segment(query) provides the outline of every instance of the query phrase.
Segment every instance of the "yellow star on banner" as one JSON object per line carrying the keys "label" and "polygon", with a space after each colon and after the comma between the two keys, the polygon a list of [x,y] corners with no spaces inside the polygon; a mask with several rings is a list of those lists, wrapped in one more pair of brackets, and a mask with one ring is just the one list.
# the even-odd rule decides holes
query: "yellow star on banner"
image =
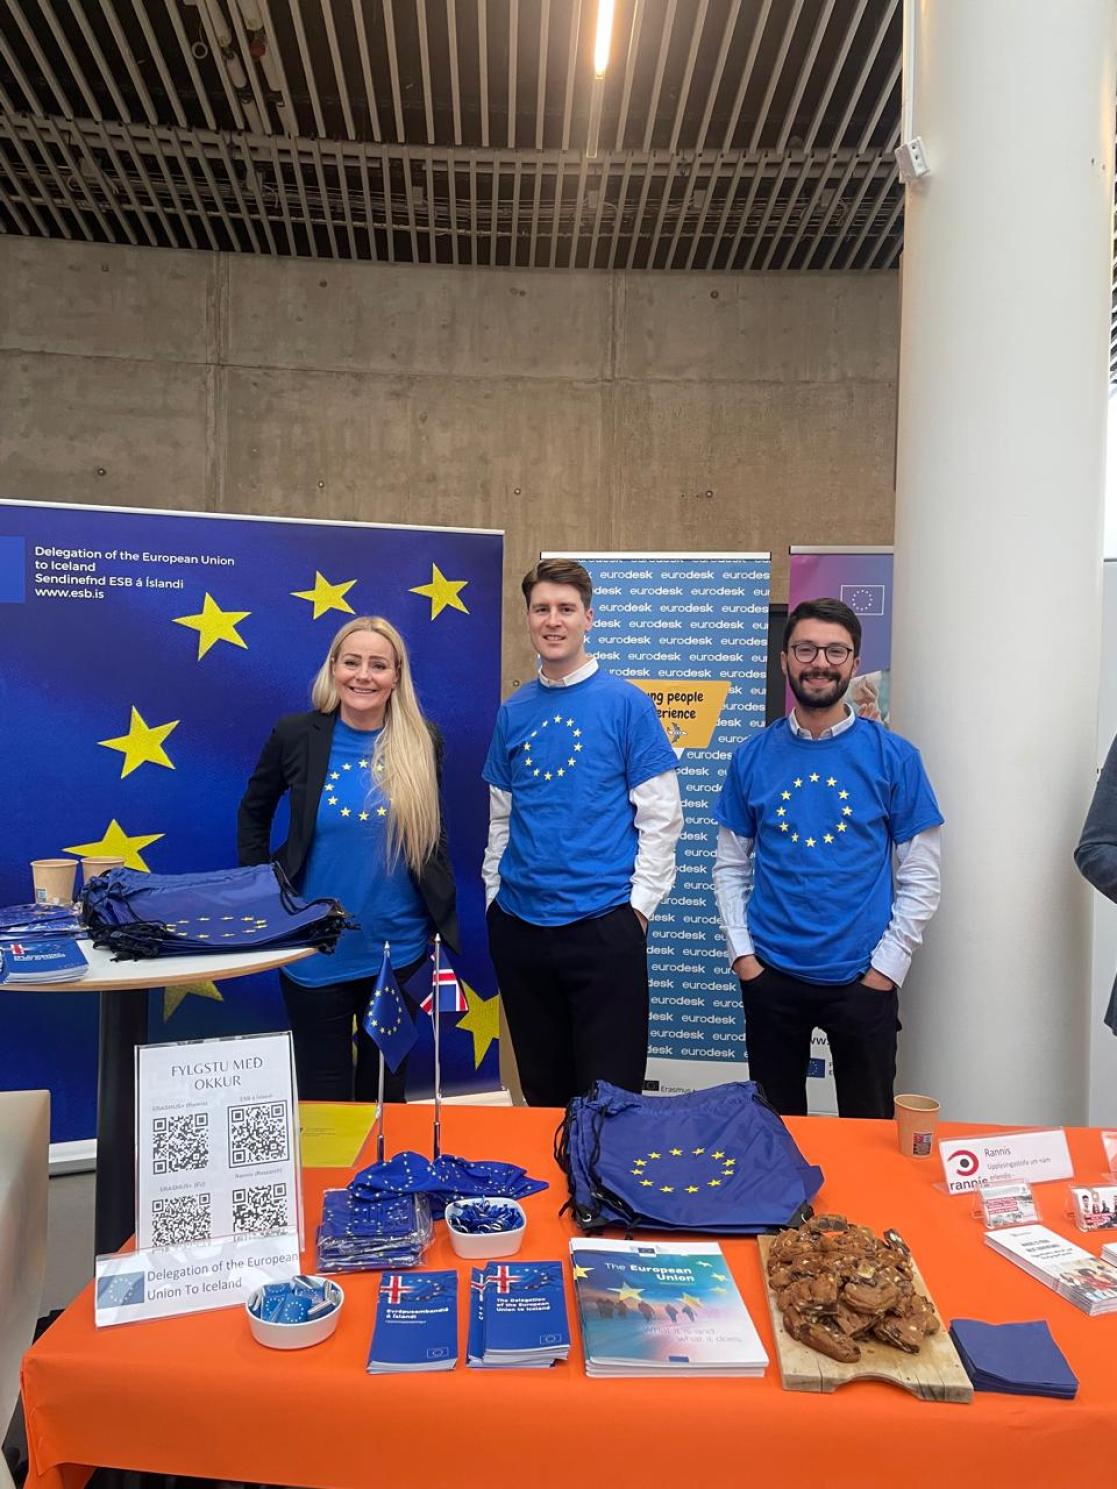
{"label": "yellow star on banner", "polygon": [[428,584],[410,588],[410,592],[429,598],[431,603],[431,620],[436,619],[443,609],[449,607],[468,614],[469,611],[460,597],[460,592],[470,581],[460,581],[448,580],[436,565],[432,563],[432,578]]}
{"label": "yellow star on banner", "polygon": [[145,872],[150,871],[140,855],[142,850],[162,838],[165,834],[127,835],[114,817],[100,840],[64,848],[64,852],[83,857],[90,856],[110,856],[123,857],[125,867]]}
{"label": "yellow star on banner", "polygon": [[680,1298],[680,1306],[687,1307],[697,1308],[701,1306],[701,1300],[689,1294],[685,1293]]}
{"label": "yellow star on banner", "polygon": [[625,1282],[620,1288],[611,1288],[608,1290],[617,1293],[618,1297],[618,1301],[641,1301],[643,1289],[635,1289]]}
{"label": "yellow star on banner", "polygon": [[575,1280],[585,1279],[593,1269],[577,1263],[572,1263],[572,1269]]}
{"label": "yellow star on banner", "polygon": [[128,734],[121,736],[99,741],[100,746],[121,751],[124,757],[120,778],[126,777],[144,763],[151,763],[173,769],[173,764],[162,747],[164,742],[180,721],[174,721],[157,726],[149,726],[133,704]]}
{"label": "yellow star on banner", "polygon": [[211,980],[165,988],[163,995],[163,1023],[168,1022],[185,999],[192,995],[216,1001],[223,1001],[223,996]]}
{"label": "yellow star on banner", "polygon": [[335,610],[350,614],[356,613],[344,597],[355,584],[356,580],[332,584],[316,569],[314,586],[311,590],[291,592],[292,596],[312,603],[313,607],[312,619],[316,620],[331,610]]}
{"label": "yellow star on banner", "polygon": [[499,1037],[499,997],[482,998],[461,978],[461,987],[468,1005],[468,1011],[455,1026],[470,1033],[473,1039],[473,1050],[475,1069],[479,1068],[491,1044]]}
{"label": "yellow star on banner", "polygon": [[249,616],[251,612],[223,611],[208,592],[204,594],[203,608],[199,614],[173,619],[175,623],[197,631],[199,635],[197,660],[201,660],[217,642],[222,641],[247,649],[247,644],[236,631],[237,625]]}

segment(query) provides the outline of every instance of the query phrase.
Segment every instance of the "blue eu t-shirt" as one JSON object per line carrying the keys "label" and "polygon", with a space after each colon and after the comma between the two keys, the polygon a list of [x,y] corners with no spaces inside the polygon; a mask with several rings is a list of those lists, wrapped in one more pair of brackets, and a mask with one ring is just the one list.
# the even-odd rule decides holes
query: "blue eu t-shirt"
{"label": "blue eu t-shirt", "polygon": [[754,840],[754,880],[747,911],[748,928],[760,961],[806,980],[824,984],[846,983],[862,975],[892,915],[892,848],[944,821],[916,748],[872,721],[859,718],[838,736],[815,741],[796,737],[785,718],[747,740],[735,752],[714,812],[718,822],[735,833]]}
{"label": "blue eu t-shirt", "polygon": [[598,668],[589,678],[567,687],[547,688],[536,679],[524,685],[501,706],[483,773],[488,784],[513,794],[509,839],[500,864],[499,907],[518,918],[538,925],[560,925],[603,914],[629,901],[638,842],[630,790],[678,764],[651,700],[635,686]]}
{"label": "blue eu t-shirt", "polygon": [[387,837],[388,802],[372,777],[372,754],[380,731],[354,731],[339,718],[335,721],[329,764],[317,814],[314,836],[298,889],[307,898],[326,896],[338,899],[360,928],[343,932],[332,955],[319,954],[285,967],[286,976],[303,986],[318,986],[373,976],[379,971],[385,940],[390,944],[393,965],[399,968],[423,956],[433,925],[402,856],[388,868]]}

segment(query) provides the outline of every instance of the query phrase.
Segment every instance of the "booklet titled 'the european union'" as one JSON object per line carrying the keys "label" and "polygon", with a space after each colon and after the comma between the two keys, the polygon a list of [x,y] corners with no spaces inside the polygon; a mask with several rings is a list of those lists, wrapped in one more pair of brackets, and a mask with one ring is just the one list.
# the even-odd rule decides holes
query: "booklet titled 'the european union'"
{"label": "booklet titled 'the european union'", "polygon": [[588,1376],[760,1376],[768,1364],[767,1354],[717,1243],[571,1240],[570,1251]]}

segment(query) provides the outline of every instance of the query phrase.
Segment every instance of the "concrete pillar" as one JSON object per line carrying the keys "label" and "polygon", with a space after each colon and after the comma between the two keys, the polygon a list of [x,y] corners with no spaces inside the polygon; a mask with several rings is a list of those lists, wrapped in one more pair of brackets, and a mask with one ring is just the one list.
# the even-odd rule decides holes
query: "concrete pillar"
{"label": "concrete pillar", "polygon": [[1085,1121],[1090,974],[1089,889],[1078,877],[1071,856],[1095,778],[1095,735],[1112,232],[1115,74],[1113,0],[915,0],[906,43],[911,133],[922,137],[931,174],[907,190],[902,288],[893,664],[894,727],[921,747],[944,812],[943,901],[902,997],[901,1078],[905,1086],[939,1096],[948,1118],[1041,1124]]}

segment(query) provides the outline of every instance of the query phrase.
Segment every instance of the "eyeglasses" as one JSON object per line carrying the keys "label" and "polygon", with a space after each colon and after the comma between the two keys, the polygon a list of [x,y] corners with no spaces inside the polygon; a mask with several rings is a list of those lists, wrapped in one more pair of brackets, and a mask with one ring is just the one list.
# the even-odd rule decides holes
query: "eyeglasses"
{"label": "eyeglasses", "polygon": [[835,665],[844,664],[854,650],[852,646],[835,643],[822,646],[806,641],[791,644],[789,650],[796,660],[802,663],[811,663],[820,652],[824,653],[826,660]]}

